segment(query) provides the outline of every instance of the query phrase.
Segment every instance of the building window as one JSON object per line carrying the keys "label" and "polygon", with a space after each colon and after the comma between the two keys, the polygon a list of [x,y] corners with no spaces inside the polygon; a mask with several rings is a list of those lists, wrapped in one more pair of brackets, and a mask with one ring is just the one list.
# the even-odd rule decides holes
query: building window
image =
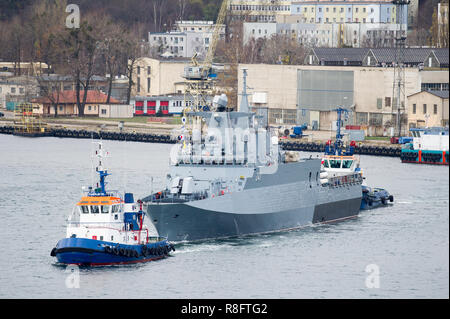
{"label": "building window", "polygon": [[389,97],[385,97],[385,107],[390,107],[391,105],[391,98]]}
{"label": "building window", "polygon": [[368,123],[368,113],[364,113],[358,112],[356,114],[356,124],[359,125],[367,125]]}
{"label": "building window", "polygon": [[92,106],[90,104],[88,107],[89,112],[90,111],[92,110]]}
{"label": "building window", "polygon": [[151,68],[149,65],[147,68],[147,74],[150,75],[151,73]]}
{"label": "building window", "polygon": [[137,74],[140,74],[140,66],[137,66]]}
{"label": "building window", "polygon": [[427,104],[423,104],[423,114],[427,114]]}
{"label": "building window", "polygon": [[106,109],[102,109],[101,112],[102,115],[106,115],[107,114],[107,110]]}
{"label": "building window", "polygon": [[147,93],[150,93],[150,89],[151,79],[149,78],[147,78]]}
{"label": "building window", "polygon": [[12,87],[11,88],[11,93],[16,93],[16,88]]}
{"label": "building window", "polygon": [[25,93],[24,92],[24,88],[19,88],[20,95],[21,94]]}
{"label": "building window", "polygon": [[437,105],[438,104],[434,104],[433,109],[433,114],[437,114],[437,108],[438,110]]}
{"label": "building window", "polygon": [[413,104],[413,114],[416,114],[417,109],[417,105],[415,104]]}
{"label": "building window", "polygon": [[377,107],[378,109],[382,109],[382,98],[377,98]]}
{"label": "building window", "polygon": [[138,76],[137,81],[137,92],[140,92],[140,79]]}

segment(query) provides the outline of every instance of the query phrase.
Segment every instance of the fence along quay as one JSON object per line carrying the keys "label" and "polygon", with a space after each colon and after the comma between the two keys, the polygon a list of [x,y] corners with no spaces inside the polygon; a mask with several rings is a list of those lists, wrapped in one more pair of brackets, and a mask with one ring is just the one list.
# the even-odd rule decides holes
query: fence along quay
{"label": "fence along quay", "polygon": [[[106,140],[129,141],[135,142],[154,143],[174,144],[178,142],[169,135],[137,133],[132,133],[97,131],[58,129],[50,128],[38,136],[46,136],[62,138],[102,139]],[[367,145],[355,146],[355,154],[394,157],[401,157],[401,148],[395,147]],[[288,151],[324,152],[326,144],[324,143],[305,142],[295,141],[280,141],[279,144],[282,149]],[[0,134],[5,134],[14,135],[14,126],[0,126]]]}

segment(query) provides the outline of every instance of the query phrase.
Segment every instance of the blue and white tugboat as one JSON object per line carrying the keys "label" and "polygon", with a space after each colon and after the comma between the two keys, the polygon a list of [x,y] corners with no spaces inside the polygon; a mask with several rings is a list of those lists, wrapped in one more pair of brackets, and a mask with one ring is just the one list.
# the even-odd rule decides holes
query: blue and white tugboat
{"label": "blue and white tugboat", "polygon": [[[357,172],[362,174],[360,166],[360,159],[354,155],[356,144],[353,140],[348,148],[344,148],[343,137],[341,133],[341,119],[342,113],[349,112],[345,109],[339,108],[334,111],[337,111],[337,130],[336,139],[333,145],[331,140],[327,142],[324,155],[322,161],[321,181],[327,181],[331,177],[341,176],[345,180],[349,174],[353,174]],[[360,210],[367,210],[379,207],[387,206],[393,203],[394,197],[387,190],[380,188],[373,188],[363,185],[362,186],[362,196]]]}
{"label": "blue and white tugboat", "polygon": [[126,264],[145,262],[165,258],[175,247],[164,238],[149,236],[149,229],[144,221],[145,213],[142,209],[142,203],[135,204],[132,193],[125,193],[122,199],[118,191],[107,191],[105,187],[105,179],[109,174],[102,166],[103,159],[107,153],[103,149],[102,142],[98,142],[98,148],[95,153],[98,160],[97,172],[100,180],[96,188],[89,187],[87,192],[76,205],[68,219],[67,230],[67,237],[60,240],[51,252],[51,257],[56,257],[58,262],[64,264],[73,264],[91,266]]}

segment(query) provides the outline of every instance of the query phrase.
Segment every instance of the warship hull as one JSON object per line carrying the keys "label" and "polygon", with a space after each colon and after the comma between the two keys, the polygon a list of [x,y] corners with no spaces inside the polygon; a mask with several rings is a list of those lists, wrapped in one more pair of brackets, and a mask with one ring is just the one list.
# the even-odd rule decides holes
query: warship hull
{"label": "warship hull", "polygon": [[275,174],[269,175],[263,175],[249,179],[244,190],[239,192],[227,193],[221,196],[199,200],[174,203],[161,201],[146,203],[147,211],[160,236],[166,237],[171,241],[194,241],[208,239],[233,237],[253,234],[266,233],[299,228],[318,223],[326,223],[343,220],[357,216],[360,210],[362,193],[360,183],[349,183],[344,185],[328,186],[321,185],[319,179],[309,172],[316,172],[320,167],[320,161],[314,160],[304,162],[281,165]]}

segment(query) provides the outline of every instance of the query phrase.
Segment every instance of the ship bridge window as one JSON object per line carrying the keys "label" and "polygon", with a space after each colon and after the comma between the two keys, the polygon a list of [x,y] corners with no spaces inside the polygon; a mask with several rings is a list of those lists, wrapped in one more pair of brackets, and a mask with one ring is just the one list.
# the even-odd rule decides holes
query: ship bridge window
{"label": "ship bridge window", "polygon": [[119,210],[119,205],[113,205],[112,208],[112,213],[117,213]]}
{"label": "ship bridge window", "polygon": [[328,160],[324,160],[324,163],[323,164],[325,168],[329,168],[329,164]]}
{"label": "ship bridge window", "polygon": [[353,163],[353,161],[351,160],[344,160],[343,163],[343,168],[347,169],[351,168],[351,167]]}
{"label": "ship bridge window", "polygon": [[96,206],[91,206],[91,213],[94,214],[98,214],[99,212],[99,206],[98,206],[94,205]]}
{"label": "ship bridge window", "polygon": [[81,210],[83,214],[88,214],[89,212],[89,207],[87,206],[81,206]]}
{"label": "ship bridge window", "polygon": [[105,206],[101,206],[101,213],[104,214],[108,214],[110,209],[110,206],[108,205],[103,205]]}
{"label": "ship bridge window", "polygon": [[330,160],[330,167],[333,168],[341,168],[341,160]]}

